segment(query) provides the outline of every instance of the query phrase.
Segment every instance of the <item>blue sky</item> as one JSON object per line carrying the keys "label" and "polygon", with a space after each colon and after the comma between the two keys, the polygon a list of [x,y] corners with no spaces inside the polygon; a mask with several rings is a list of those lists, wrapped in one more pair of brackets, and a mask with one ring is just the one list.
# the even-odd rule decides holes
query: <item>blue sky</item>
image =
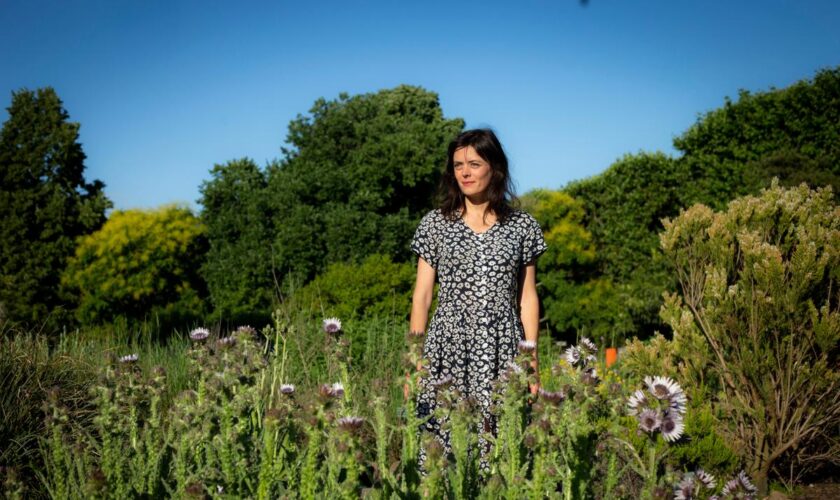
{"label": "blue sky", "polygon": [[694,122],[699,114],[721,105],[725,96],[736,96],[739,89],[758,91],[812,77],[818,69],[840,65],[840,1],[664,1],[590,0],[585,8],[577,0],[423,2],[351,1],[336,2],[93,1],[0,0],[0,120],[5,121],[12,90],[54,86],[73,120],[80,122],[88,179],[101,178],[116,208],[152,207],[174,201],[198,208],[199,188],[214,164],[248,156],[262,164],[279,157],[289,121],[320,97],[335,98],[340,92],[365,93],[408,83],[438,92],[445,116],[465,118],[468,127],[493,126],[506,146],[520,193],[536,187],[558,188],[570,181],[597,174],[626,153],[661,150],[673,154],[671,140]]}

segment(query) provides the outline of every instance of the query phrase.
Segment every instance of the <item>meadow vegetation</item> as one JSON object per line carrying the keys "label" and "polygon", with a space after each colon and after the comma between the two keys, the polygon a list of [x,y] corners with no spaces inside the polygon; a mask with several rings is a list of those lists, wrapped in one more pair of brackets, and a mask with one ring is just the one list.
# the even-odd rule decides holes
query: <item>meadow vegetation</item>
{"label": "meadow vegetation", "polygon": [[[840,327],[840,214],[836,196],[840,174],[840,69],[829,69],[788,88],[740,96],[705,115],[675,141],[679,156],[643,152],[621,158],[601,174],[558,190],[538,189],[522,195],[520,204],[540,221],[550,248],[537,263],[542,310],[540,345],[521,345],[521,356],[500,379],[497,389],[498,434],[481,435],[472,407],[439,379],[440,414],[453,436],[450,456],[417,430],[412,398],[403,399],[403,382],[417,390],[422,338],[405,336],[415,262],[406,245],[421,216],[431,208],[447,141],[464,127],[464,120],[445,118],[434,93],[409,86],[318,102],[290,124],[284,157],[261,168],[247,158],[216,165],[201,188],[201,214],[179,207],[110,213],[101,182],[85,182],[77,128],[51,89],[16,92],[0,137],[2,243],[0,261],[0,379],[5,385],[0,417],[0,489],[11,498],[241,497],[558,498],[742,498],[836,474],[840,465],[839,351]],[[542,389],[536,397],[527,393],[529,358],[539,352]],[[626,345],[616,365],[605,367],[603,347]],[[427,448],[427,464],[418,467],[419,446]]]}

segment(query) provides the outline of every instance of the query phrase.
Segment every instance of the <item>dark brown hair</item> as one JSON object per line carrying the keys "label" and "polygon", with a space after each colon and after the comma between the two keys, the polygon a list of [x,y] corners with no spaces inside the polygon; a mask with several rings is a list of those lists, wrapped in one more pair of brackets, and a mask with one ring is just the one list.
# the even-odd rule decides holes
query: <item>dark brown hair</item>
{"label": "dark brown hair", "polygon": [[439,189],[440,207],[442,214],[446,217],[451,219],[457,217],[457,211],[465,209],[465,199],[456,179],[454,169],[454,154],[456,150],[469,146],[473,147],[479,156],[489,164],[492,172],[490,183],[487,189],[487,193],[489,201],[488,210],[493,212],[500,223],[504,221],[518,201],[513,191],[512,182],[509,172],[508,161],[501,144],[493,131],[489,129],[474,129],[463,132],[450,142],[448,148],[446,168],[441,178]]}

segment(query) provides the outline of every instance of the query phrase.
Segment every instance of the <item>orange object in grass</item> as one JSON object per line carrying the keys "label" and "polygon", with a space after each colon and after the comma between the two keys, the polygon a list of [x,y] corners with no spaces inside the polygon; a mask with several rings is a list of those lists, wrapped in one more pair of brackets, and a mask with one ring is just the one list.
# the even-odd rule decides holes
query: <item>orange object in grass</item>
{"label": "orange object in grass", "polygon": [[617,348],[613,347],[605,348],[605,356],[606,366],[609,367],[616,362],[618,353]]}

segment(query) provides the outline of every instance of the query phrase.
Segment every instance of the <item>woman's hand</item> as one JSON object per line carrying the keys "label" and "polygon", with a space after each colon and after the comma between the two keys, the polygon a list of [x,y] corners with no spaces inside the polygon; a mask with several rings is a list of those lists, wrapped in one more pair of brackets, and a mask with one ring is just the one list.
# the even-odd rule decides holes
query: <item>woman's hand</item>
{"label": "woman's hand", "polygon": [[529,383],[529,390],[532,395],[537,395],[540,387],[539,372],[539,366],[536,352],[533,353],[533,358],[531,362],[531,367],[533,371],[535,379],[534,383]]}

